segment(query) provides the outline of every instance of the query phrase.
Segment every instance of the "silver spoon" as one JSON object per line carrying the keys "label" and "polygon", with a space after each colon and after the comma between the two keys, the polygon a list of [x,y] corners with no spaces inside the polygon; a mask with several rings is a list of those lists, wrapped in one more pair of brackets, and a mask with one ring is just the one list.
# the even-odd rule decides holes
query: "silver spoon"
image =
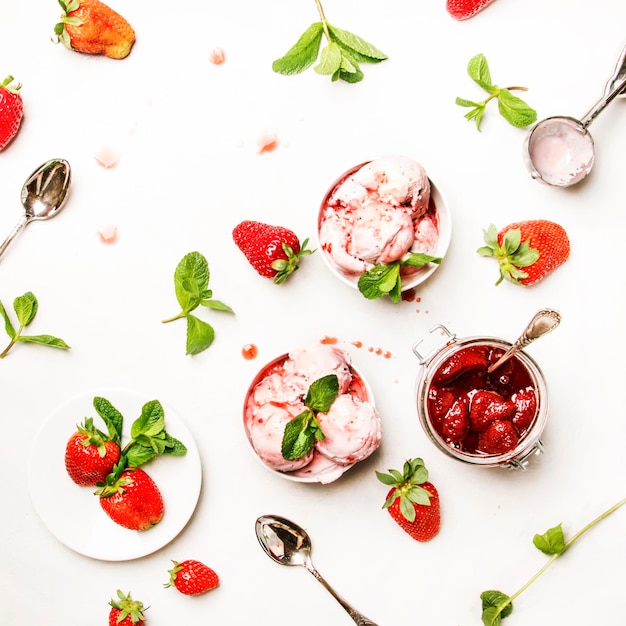
{"label": "silver spoon", "polygon": [[625,96],[626,84],[626,45],[611,76],[605,86],[604,92],[600,98],[580,120],[566,116],[556,116],[547,118],[537,123],[529,132],[524,143],[524,159],[532,177],[546,184],[559,187],[568,187],[582,181],[591,171],[595,158],[594,140],[588,130],[589,126],[606,106],[616,98]]}
{"label": "silver spoon", "polygon": [[561,320],[560,312],[550,309],[542,309],[535,314],[520,337],[516,341],[497,361],[488,367],[487,372],[490,373],[499,367],[519,350],[528,345],[535,340],[551,331],[558,326]]}
{"label": "silver spoon", "polygon": [[21,200],[24,210],[24,214],[6,239],[0,246],[0,258],[11,242],[24,227],[32,221],[49,219],[58,214],[65,204],[71,180],[71,171],[69,163],[62,159],[53,159],[44,163],[31,174],[24,184],[21,191]]}
{"label": "silver spoon", "polygon": [[376,624],[358,612],[339,596],[317,571],[311,562],[311,540],[306,531],[290,520],[274,515],[264,515],[257,519],[255,527],[257,538],[262,548],[270,558],[281,565],[297,566],[303,566],[325,587],[348,613],[355,623],[361,626],[377,626]]}

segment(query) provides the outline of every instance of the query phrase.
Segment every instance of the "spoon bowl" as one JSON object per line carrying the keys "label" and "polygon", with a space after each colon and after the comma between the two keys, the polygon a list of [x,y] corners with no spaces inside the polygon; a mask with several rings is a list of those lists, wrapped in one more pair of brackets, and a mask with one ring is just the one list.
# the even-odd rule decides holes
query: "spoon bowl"
{"label": "spoon bowl", "polygon": [[23,215],[4,242],[0,246],[0,257],[19,232],[28,224],[33,221],[50,219],[58,214],[65,205],[71,182],[71,169],[69,163],[62,159],[51,159],[40,166],[30,175],[23,185],[21,192],[21,200],[23,208]]}
{"label": "spoon bowl", "polygon": [[348,613],[355,623],[361,626],[377,626],[377,625],[350,606],[325,580],[314,567],[311,558],[311,540],[306,530],[286,518],[274,515],[263,515],[257,519],[255,527],[256,535],[261,547],[272,560],[282,565],[305,567],[331,594]]}

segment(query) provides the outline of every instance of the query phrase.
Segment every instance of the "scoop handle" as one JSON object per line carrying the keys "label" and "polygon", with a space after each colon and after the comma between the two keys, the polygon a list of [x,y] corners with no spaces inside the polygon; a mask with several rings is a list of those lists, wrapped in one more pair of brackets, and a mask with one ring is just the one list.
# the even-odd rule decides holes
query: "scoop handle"
{"label": "scoop handle", "polygon": [[378,626],[375,622],[371,621],[356,610],[339,595],[321,575],[312,564],[309,560],[305,565],[306,569],[324,586],[346,611],[358,626]]}
{"label": "scoop handle", "polygon": [[5,240],[0,246],[0,256],[1,258],[6,249],[13,240],[30,221],[28,217],[25,214],[16,225],[8,236]]}

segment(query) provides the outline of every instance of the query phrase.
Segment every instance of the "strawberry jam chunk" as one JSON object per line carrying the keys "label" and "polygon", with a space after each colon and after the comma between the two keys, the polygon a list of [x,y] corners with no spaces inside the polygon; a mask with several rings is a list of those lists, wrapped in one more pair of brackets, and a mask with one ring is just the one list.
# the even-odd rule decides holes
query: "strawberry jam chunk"
{"label": "strawberry jam chunk", "polygon": [[484,344],[478,344],[459,349],[445,360],[433,375],[426,399],[426,409],[433,428],[448,445],[469,454],[496,455],[512,451],[533,425],[537,412],[537,393],[530,372],[518,357],[513,356],[491,373],[487,372],[489,365],[497,360],[504,352],[502,348]]}

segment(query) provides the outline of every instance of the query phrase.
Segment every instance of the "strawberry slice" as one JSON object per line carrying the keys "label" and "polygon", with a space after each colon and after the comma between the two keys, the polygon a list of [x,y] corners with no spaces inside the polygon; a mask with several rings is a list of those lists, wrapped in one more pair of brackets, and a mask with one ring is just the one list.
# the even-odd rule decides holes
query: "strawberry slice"
{"label": "strawberry slice", "polygon": [[461,20],[469,19],[492,3],[495,0],[447,0],[446,4],[446,8],[448,12],[454,19]]}

